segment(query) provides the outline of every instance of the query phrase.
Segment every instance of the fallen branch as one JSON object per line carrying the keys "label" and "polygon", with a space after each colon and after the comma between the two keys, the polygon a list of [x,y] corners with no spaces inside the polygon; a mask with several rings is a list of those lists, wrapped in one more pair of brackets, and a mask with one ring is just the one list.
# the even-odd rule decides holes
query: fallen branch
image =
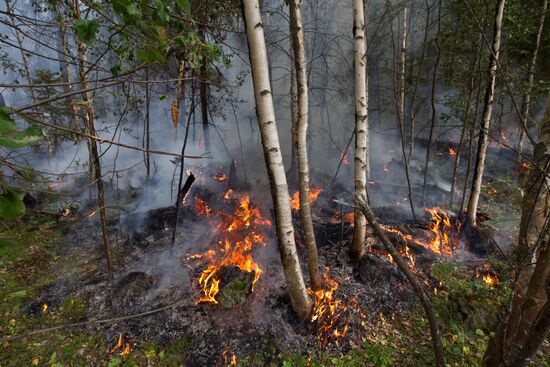
{"label": "fallen branch", "polygon": [[438,323],[431,303],[422,285],[387,236],[385,231],[378,223],[369,205],[364,197],[357,196],[356,200],[362,213],[375,233],[379,238],[396,263],[399,268],[404,274],[411,284],[416,294],[420,300],[424,309],[429,322],[436,362],[436,367],[445,367],[445,361]]}

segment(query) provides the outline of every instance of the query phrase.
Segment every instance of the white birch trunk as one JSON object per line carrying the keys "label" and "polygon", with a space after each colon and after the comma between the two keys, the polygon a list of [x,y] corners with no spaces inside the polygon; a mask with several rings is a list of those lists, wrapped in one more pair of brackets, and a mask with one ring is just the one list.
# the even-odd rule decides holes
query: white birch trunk
{"label": "white birch trunk", "polygon": [[[368,117],[366,79],[367,64],[366,45],[366,30],[363,3],[363,0],[353,0],[353,33],[354,55],[355,83],[355,144],[354,175],[355,197],[365,197],[366,174],[368,166],[368,154],[367,150],[368,132]],[[365,250],[366,219],[358,208],[354,210],[354,231],[350,254],[353,258],[358,259],[364,254]],[[359,207],[357,201],[355,206]]]}
{"label": "white birch trunk", "polygon": [[257,115],[259,124],[265,160],[270,181],[272,197],[274,204],[277,236],[279,249],[285,277],[289,291],[292,306],[298,317],[305,318],[311,310],[312,303],[307,293],[302,274],[294,240],[294,235],[288,189],[276,124],[271,88],[269,80],[269,73],[265,41],[258,0],[242,0],[252,74]]}
{"label": "white birch trunk", "polygon": [[500,46],[502,22],[504,10],[505,0],[499,0],[496,7],[494,26],[494,32],[489,65],[489,76],[485,93],[484,102],[484,108],[481,123],[480,134],[478,144],[478,149],[474,174],[467,212],[467,218],[469,223],[474,226],[476,225],[476,214],[480,195],[485,163],[486,153],[488,145],[488,137],[494,101],[494,97],[497,67],[500,50]]}

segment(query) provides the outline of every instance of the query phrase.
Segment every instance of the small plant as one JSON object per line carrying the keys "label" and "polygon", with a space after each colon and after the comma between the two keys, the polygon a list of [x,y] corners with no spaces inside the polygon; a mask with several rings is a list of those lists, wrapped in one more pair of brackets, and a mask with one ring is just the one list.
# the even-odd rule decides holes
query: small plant
{"label": "small plant", "polygon": [[371,342],[367,342],[364,344],[364,348],[368,356],[368,360],[376,366],[379,367],[386,367],[391,366],[394,360],[392,356],[392,348],[386,345]]}

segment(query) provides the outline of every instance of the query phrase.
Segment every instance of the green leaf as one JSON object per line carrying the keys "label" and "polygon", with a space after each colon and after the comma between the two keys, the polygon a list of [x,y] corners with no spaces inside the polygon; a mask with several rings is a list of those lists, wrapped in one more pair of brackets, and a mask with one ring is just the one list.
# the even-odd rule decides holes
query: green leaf
{"label": "green leaf", "polygon": [[5,188],[5,192],[0,195],[0,218],[5,219],[13,219],[17,218],[21,216],[25,213],[25,206],[23,202],[24,193],[14,189],[10,188]]}
{"label": "green leaf", "polygon": [[27,291],[26,290],[23,290],[15,292],[15,296],[19,298],[21,298],[26,297],[27,293]]}
{"label": "green leaf", "polygon": [[156,9],[155,14],[158,19],[162,22],[164,23],[168,23],[170,21],[170,17],[168,9],[166,3],[162,0],[155,0]]}
{"label": "green leaf", "polygon": [[121,64],[115,64],[110,70],[113,76],[115,76],[115,77],[119,75],[121,70]]}
{"label": "green leaf", "polygon": [[95,19],[90,20],[82,19],[75,22],[75,28],[76,34],[79,40],[87,45],[91,45],[95,39],[95,36],[99,28],[99,20]]}
{"label": "green leaf", "polygon": [[191,6],[189,1],[187,0],[176,0],[176,4],[178,8],[186,14],[189,15],[191,15]]}
{"label": "green leaf", "polygon": [[148,45],[145,49],[139,50],[136,51],[137,56],[139,57],[146,62],[150,64],[157,62],[164,62],[165,60],[165,55],[163,51],[155,47],[149,46]]}
{"label": "green leaf", "polygon": [[9,109],[5,107],[1,107],[0,110],[0,134],[2,134],[8,132],[12,132],[16,130],[17,126],[14,120],[10,118]]}
{"label": "green leaf", "polygon": [[0,108],[0,145],[9,148],[20,148],[34,143],[43,138],[42,128],[34,124],[24,130],[19,130],[14,120],[10,116],[8,108]]}

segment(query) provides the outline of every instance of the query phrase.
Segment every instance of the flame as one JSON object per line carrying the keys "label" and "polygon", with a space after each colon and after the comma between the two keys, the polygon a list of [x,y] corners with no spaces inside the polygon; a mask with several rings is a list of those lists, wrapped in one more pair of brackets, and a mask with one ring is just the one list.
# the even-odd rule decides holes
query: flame
{"label": "flame", "polygon": [[[292,210],[298,211],[300,208],[300,202],[299,193],[297,190],[290,199],[290,203]],[[310,189],[310,193],[309,202],[310,204],[316,201],[323,190],[321,188],[315,187],[311,187]]]}
{"label": "flame", "polygon": [[64,208],[61,213],[62,216],[64,217],[68,217],[71,213],[70,209],[66,208]]}
{"label": "flame", "polygon": [[87,218],[91,218],[92,217],[96,214],[97,210],[95,210],[93,211],[88,214],[87,213]]}
{"label": "flame", "polygon": [[497,283],[498,285],[499,280],[498,276],[489,274],[485,274],[482,278],[486,285],[490,287],[494,287]]}
{"label": "flame", "polygon": [[348,212],[344,214],[343,219],[340,216],[340,212],[336,211],[338,212],[335,212],[330,221],[335,224],[344,222],[350,224],[352,227],[354,224],[354,212]]}
{"label": "flame", "polygon": [[[223,364],[228,367],[236,367],[238,366],[237,359],[236,355],[232,353],[228,350],[224,350],[222,353]],[[231,355],[231,356],[228,360],[227,355],[229,352]]]}
{"label": "flame", "polygon": [[452,157],[456,156],[456,150],[454,148],[450,147],[449,148],[449,153],[450,157]]}
{"label": "flame", "polygon": [[426,208],[426,211],[432,215],[432,221],[433,223],[430,228],[433,235],[432,241],[425,243],[419,241],[417,242],[434,252],[440,255],[452,255],[453,251],[458,247],[458,235],[460,231],[460,226],[456,229],[454,237],[450,235],[453,229],[448,214],[440,208],[437,207],[433,208]]}
{"label": "flame", "polygon": [[[214,228],[221,239],[217,241],[217,250],[210,250],[203,254],[197,254],[186,257],[190,259],[208,258],[210,261],[199,277],[198,283],[202,290],[202,294],[197,303],[210,303],[217,304],[216,296],[220,289],[220,280],[217,273],[225,266],[235,266],[246,272],[254,272],[254,278],[252,282],[252,290],[263,272],[259,265],[253,260],[251,252],[256,244],[266,245],[266,235],[258,230],[271,226],[271,221],[263,217],[259,209],[251,205],[249,195],[239,197],[239,203],[232,213],[218,211],[213,216],[221,222]],[[208,216],[205,211],[197,213],[201,215]]]}
{"label": "flame", "polygon": [[232,189],[228,189],[224,196],[225,201],[226,200],[230,200],[232,197],[234,191]]}
{"label": "flame", "polygon": [[120,356],[124,356],[130,354],[131,350],[131,347],[129,343],[125,343],[125,347],[124,348],[119,354]]}
{"label": "flame", "polygon": [[205,202],[205,201],[198,196],[195,196],[195,208],[197,211],[197,215],[202,215],[209,216],[212,214],[212,210]]}
{"label": "flame", "polygon": [[477,269],[475,275],[476,279],[481,279],[488,287],[493,288],[497,286],[500,282],[500,278],[499,277],[494,271],[491,264],[489,263],[485,263],[481,269]]}
{"label": "flame", "polygon": [[110,353],[113,353],[122,347],[123,341],[123,335],[124,334],[120,333],[116,344],[115,345],[110,351]]}
{"label": "flame", "polygon": [[[119,351],[118,355],[123,356],[130,354],[131,350],[132,350],[129,342],[124,342],[123,333],[119,333],[118,337],[117,342],[114,347],[109,350],[109,353],[113,353],[117,351]],[[124,344],[124,348],[122,348],[123,343]]]}
{"label": "flame", "polygon": [[345,337],[347,333],[350,321],[349,317],[343,325],[339,320],[343,318],[345,314],[350,308],[342,301],[333,297],[340,284],[329,276],[330,269],[326,268],[324,274],[324,284],[327,289],[322,289],[317,291],[313,291],[308,288],[308,293],[313,296],[314,302],[312,313],[310,321],[316,324],[318,328],[317,333],[317,337],[322,349],[331,342],[338,344],[338,340]]}
{"label": "flame", "polygon": [[213,178],[218,181],[221,182],[225,181],[228,178],[226,174],[220,173],[218,173],[214,175]]}
{"label": "flame", "polygon": [[[410,250],[409,246],[407,244],[400,250],[400,254],[408,260],[409,267],[413,269],[415,268],[415,260]],[[411,234],[405,234],[399,230],[385,225],[380,225],[385,231],[397,234],[399,236],[405,240],[405,242],[414,240]],[[390,262],[393,262],[393,257],[389,254],[386,255],[390,258]]]}
{"label": "flame", "polygon": [[42,313],[46,313],[46,312],[48,308],[48,306],[45,302],[42,306]]}
{"label": "flame", "polygon": [[530,163],[528,162],[522,162],[521,165],[521,167],[525,169],[529,169],[530,167]]}

